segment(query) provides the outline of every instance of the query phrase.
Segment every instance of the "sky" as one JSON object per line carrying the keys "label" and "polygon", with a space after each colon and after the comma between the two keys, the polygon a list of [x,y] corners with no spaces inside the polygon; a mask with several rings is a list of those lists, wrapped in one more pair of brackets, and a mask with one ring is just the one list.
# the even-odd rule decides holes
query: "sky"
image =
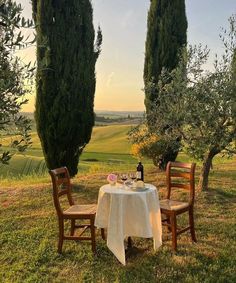
{"label": "sky", "polygon": [[[144,103],[143,82],[143,74],[145,43],[147,23],[147,15],[150,3],[150,0],[93,0],[94,22],[95,30],[100,24],[103,35],[102,52],[98,59],[96,66],[96,77],[97,79],[95,97],[95,110],[128,111],[143,111],[145,108]],[[211,49],[211,55],[209,63],[206,67],[211,70],[214,54],[222,54],[223,47],[219,37],[222,27],[228,28],[228,19],[232,14],[236,14],[236,0],[186,0],[186,12],[188,23],[188,31],[187,35],[189,44],[197,44],[201,43]],[[35,61],[35,48],[31,48],[19,53],[26,62],[30,61]],[[29,18],[31,17],[31,9],[30,0],[18,0],[17,2],[21,3],[24,10],[24,15]],[[22,111],[34,111],[34,95],[29,96],[29,103],[23,107]]]}

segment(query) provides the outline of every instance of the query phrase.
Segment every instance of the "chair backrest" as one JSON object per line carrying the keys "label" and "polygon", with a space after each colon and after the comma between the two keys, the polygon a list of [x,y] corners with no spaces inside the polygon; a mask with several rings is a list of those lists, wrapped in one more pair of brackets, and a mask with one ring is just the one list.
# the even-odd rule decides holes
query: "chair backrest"
{"label": "chair backrest", "polygon": [[49,171],[49,172],[51,176],[53,187],[53,195],[54,205],[59,216],[63,214],[63,210],[61,207],[59,198],[64,195],[66,195],[68,199],[70,205],[73,205],[74,203],[71,193],[71,189],[70,176],[67,168],[66,167],[62,167],[52,170]]}
{"label": "chair backrest", "polygon": [[194,163],[171,162],[168,162],[166,170],[167,186],[167,199],[170,199],[171,195],[171,192],[172,188],[184,189],[189,191],[189,204],[193,206],[195,194],[195,172],[196,164]]}

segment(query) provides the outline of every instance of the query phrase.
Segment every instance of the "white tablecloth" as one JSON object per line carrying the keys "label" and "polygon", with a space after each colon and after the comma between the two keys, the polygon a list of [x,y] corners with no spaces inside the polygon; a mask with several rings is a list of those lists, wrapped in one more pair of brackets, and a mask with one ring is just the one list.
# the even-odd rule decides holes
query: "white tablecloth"
{"label": "white tablecloth", "polygon": [[120,262],[125,265],[125,252],[124,241],[125,237],[130,236],[148,238],[153,237],[154,243],[154,251],[162,245],[162,232],[161,217],[158,194],[155,186],[148,184],[145,185],[150,189],[142,192],[135,192],[121,185],[113,186],[108,184],[101,187],[99,191],[97,212],[95,221],[95,225],[99,228],[107,228],[107,245]]}

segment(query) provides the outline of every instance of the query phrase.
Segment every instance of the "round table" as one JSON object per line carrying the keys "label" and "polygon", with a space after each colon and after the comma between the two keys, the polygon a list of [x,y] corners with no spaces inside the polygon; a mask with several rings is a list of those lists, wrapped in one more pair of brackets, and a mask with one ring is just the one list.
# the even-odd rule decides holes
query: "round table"
{"label": "round table", "polygon": [[97,212],[95,220],[95,225],[99,228],[107,228],[107,245],[120,262],[125,265],[125,252],[124,239],[131,236],[136,237],[153,238],[154,242],[154,248],[155,250],[161,246],[162,242],[162,232],[161,217],[158,193],[156,187],[150,184],[145,184],[147,190],[143,191],[132,191],[129,187],[119,184],[113,186],[108,184],[101,187],[99,191]]}

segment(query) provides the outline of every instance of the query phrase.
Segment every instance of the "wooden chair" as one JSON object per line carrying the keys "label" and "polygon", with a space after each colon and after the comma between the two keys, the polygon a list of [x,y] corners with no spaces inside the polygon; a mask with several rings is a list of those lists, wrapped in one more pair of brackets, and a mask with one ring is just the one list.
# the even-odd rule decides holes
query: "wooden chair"
{"label": "wooden chair", "polygon": [[[172,247],[175,252],[177,249],[177,236],[182,233],[186,231],[190,230],[192,241],[197,242],[194,228],[194,218],[193,214],[194,206],[195,186],[195,182],[194,178],[196,163],[191,163],[169,162],[167,165],[166,173],[167,183],[167,199],[162,200],[160,201],[161,213],[167,217],[162,220],[162,224],[168,227],[168,229],[172,234]],[[173,188],[177,188],[181,189],[188,190],[188,201],[186,202],[171,199],[171,192]],[[184,228],[177,227],[177,216],[188,211],[189,217],[189,226]]]}
{"label": "wooden chair", "polygon": [[[62,167],[49,171],[52,179],[53,187],[53,196],[54,204],[57,213],[59,226],[59,233],[58,252],[61,253],[64,240],[90,240],[92,245],[92,249],[93,253],[96,253],[95,228],[94,224],[96,212],[96,204],[79,205],[75,205],[71,193],[71,186],[69,173],[66,167]],[[66,195],[69,203],[69,207],[65,210],[62,209],[59,198],[64,195]],[[71,226],[70,235],[65,236],[64,231],[64,220],[71,220]],[[76,220],[88,220],[87,224],[76,225]],[[87,229],[90,229],[91,236],[82,236]],[[82,228],[79,234],[75,236],[75,230],[78,228]]]}

